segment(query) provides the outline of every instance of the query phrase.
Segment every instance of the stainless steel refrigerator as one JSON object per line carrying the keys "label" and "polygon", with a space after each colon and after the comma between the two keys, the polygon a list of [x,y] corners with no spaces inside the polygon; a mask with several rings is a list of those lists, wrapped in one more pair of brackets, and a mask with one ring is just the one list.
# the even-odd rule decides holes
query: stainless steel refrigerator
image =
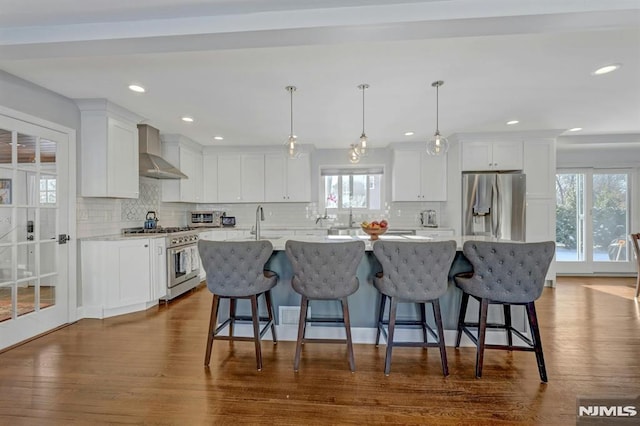
{"label": "stainless steel refrigerator", "polygon": [[526,181],[526,175],[519,173],[462,173],[462,202],[463,206],[462,229],[462,236],[491,236],[496,238],[517,241],[525,241]]}

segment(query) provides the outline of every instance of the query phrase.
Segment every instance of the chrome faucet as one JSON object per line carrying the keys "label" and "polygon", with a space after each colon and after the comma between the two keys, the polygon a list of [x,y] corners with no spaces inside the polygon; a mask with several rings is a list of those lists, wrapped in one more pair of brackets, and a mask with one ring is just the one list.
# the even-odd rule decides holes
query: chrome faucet
{"label": "chrome faucet", "polygon": [[329,218],[327,213],[327,209],[325,208],[323,216],[318,216],[315,222],[316,226],[321,220],[325,219],[327,219]]}
{"label": "chrome faucet", "polygon": [[258,205],[256,211],[256,219],[255,230],[256,240],[260,240],[261,236],[260,235],[260,222],[265,220],[263,208],[261,205]]}
{"label": "chrome faucet", "polygon": [[350,227],[354,226],[353,215],[352,207],[350,205],[349,214],[349,227]]}

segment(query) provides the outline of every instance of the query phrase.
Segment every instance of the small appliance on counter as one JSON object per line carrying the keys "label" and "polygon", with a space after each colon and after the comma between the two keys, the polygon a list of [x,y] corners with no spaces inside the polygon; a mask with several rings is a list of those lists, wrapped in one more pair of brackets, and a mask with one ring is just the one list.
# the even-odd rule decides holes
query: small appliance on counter
{"label": "small appliance on counter", "polygon": [[438,227],[437,214],[435,210],[425,210],[420,213],[420,220],[423,227],[427,227],[436,228]]}
{"label": "small appliance on counter", "polygon": [[232,227],[236,225],[236,218],[233,216],[222,216],[221,218],[222,226],[225,227]]}
{"label": "small appliance on counter", "polygon": [[221,219],[225,214],[225,212],[219,211],[194,211],[190,213],[190,227],[221,227],[222,223]]}
{"label": "small appliance on counter", "polygon": [[158,219],[155,211],[148,211],[146,215],[146,218],[144,224],[144,229],[156,229],[157,227]]}

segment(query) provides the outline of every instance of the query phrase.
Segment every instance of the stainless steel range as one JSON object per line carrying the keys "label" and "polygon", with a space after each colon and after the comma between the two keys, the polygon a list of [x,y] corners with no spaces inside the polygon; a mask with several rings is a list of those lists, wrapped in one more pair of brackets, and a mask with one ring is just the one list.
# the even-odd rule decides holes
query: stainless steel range
{"label": "stainless steel range", "polygon": [[135,228],[128,228],[123,230],[123,235],[137,235],[141,234],[150,235],[166,234],[167,260],[167,295],[160,300],[168,301],[196,287],[200,282],[200,258],[197,248],[197,244],[199,237],[198,231],[192,228],[186,227],[172,227],[170,228],[157,228],[153,229]]}

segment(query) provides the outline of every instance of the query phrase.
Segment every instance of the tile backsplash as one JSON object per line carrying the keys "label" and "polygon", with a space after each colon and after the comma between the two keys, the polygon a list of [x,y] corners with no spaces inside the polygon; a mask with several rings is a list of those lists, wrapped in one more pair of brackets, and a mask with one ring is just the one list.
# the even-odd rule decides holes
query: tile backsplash
{"label": "tile backsplash", "polygon": [[[255,222],[256,209],[259,203],[235,204],[208,204],[166,203],[161,201],[162,181],[150,178],[140,177],[140,199],[129,199],[77,197],[77,226],[78,238],[117,234],[124,228],[143,226],[147,211],[155,211],[159,220],[158,225],[163,227],[178,226],[187,226],[190,211],[197,210],[223,210],[229,216],[236,216],[237,227],[250,228]],[[317,203],[262,203],[266,219],[261,225],[266,228],[273,227],[306,227],[344,225],[348,224],[348,211],[337,215],[329,213],[329,218],[316,225],[316,218],[324,215]],[[440,214],[442,202],[392,202],[386,204],[383,210],[353,213],[353,219],[358,223],[364,220],[387,219],[393,228],[412,228],[420,226],[419,212],[426,209],[433,209],[437,211],[441,226],[451,226]]]}

